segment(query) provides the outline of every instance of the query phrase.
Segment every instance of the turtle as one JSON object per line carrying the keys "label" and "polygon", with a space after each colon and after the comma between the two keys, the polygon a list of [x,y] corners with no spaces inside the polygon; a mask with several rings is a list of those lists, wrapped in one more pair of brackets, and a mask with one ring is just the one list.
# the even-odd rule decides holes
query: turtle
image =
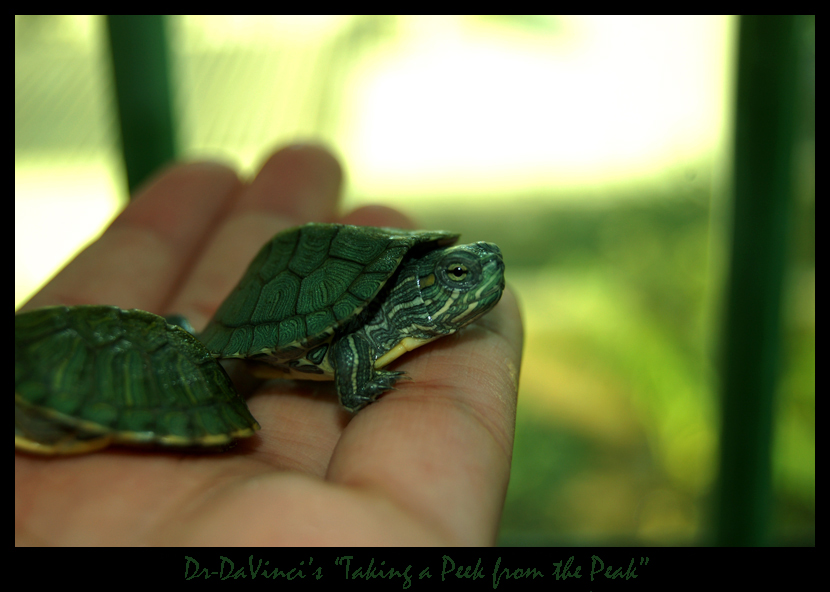
{"label": "turtle", "polygon": [[168,323],[160,316],[142,310],[123,310],[114,306],[91,305],[47,307],[15,315],[15,448],[37,454],[74,454],[94,451],[112,444],[159,446],[183,449],[222,449],[239,438],[250,436],[260,428],[222,367],[197,339],[179,327]]}
{"label": "turtle", "polygon": [[243,358],[257,377],[333,380],[341,406],[355,413],[388,392],[405,373],[384,368],[400,355],[464,327],[492,309],[500,299],[505,285],[503,255],[495,244],[482,242],[456,246],[460,234],[444,231],[420,231],[321,223],[311,223],[280,232],[262,247],[235,288],[220,306],[198,338],[216,358]]}

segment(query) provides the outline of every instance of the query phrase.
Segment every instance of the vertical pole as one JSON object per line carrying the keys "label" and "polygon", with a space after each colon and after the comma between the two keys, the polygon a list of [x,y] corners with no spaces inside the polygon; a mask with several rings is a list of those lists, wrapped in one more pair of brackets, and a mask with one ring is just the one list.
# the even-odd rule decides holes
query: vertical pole
{"label": "vertical pole", "polygon": [[109,15],[107,19],[123,152],[130,193],[158,167],[174,158],[175,154],[168,68],[168,49],[163,15]]}
{"label": "vertical pole", "polygon": [[716,508],[716,545],[761,545],[769,543],[771,499],[771,449],[773,404],[779,353],[781,293],[788,247],[787,236],[792,187],[791,169],[795,134],[795,110],[797,94],[797,16],[743,16],[740,20],[734,164],[734,202],[731,243],[730,274],[726,288],[721,391],[722,399],[721,450]]}

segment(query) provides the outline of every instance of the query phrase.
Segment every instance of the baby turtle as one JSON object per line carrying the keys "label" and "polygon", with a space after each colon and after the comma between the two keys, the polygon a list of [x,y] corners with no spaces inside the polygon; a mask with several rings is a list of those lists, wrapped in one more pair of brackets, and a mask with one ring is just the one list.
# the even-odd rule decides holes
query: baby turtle
{"label": "baby turtle", "polygon": [[73,454],[93,451],[112,444],[153,445],[182,448],[219,447],[253,434],[259,427],[223,369],[198,340],[180,328],[169,324],[161,317],[141,310],[124,310],[111,306],[55,306],[15,315],[15,448],[41,454]]}
{"label": "baby turtle", "polygon": [[238,284],[199,337],[213,355],[220,358],[242,358],[254,363],[256,376],[334,381],[341,405],[351,412],[359,411],[392,387],[404,373],[383,368],[405,352],[455,332],[485,314],[500,300],[504,286],[504,263],[498,246],[484,242],[453,246],[460,235],[443,231],[420,231],[314,223],[280,232],[261,249]]}

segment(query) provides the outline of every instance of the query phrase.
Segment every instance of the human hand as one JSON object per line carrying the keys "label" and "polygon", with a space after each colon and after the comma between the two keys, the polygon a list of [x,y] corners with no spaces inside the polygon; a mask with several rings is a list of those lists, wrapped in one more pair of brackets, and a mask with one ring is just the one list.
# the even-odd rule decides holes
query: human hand
{"label": "human hand", "polygon": [[[187,454],[116,447],[78,457],[41,457],[15,453],[15,525],[16,545],[478,545],[494,543],[509,477],[523,331],[515,299],[508,288],[497,306],[483,318],[455,334],[411,352],[393,365],[414,377],[354,416],[340,408],[332,383],[272,381],[257,385],[247,402],[263,429],[225,454]],[[98,241],[82,253],[24,307],[24,311],[46,305],[109,304],[163,314],[183,313],[200,331],[239,279],[258,249],[280,230],[311,221],[412,228],[404,215],[384,207],[365,207],[338,219],[336,213],[341,181],[340,167],[331,155],[319,147],[303,146],[281,149],[268,160],[252,183],[242,183],[231,169],[217,164],[174,165],[145,187]]]}

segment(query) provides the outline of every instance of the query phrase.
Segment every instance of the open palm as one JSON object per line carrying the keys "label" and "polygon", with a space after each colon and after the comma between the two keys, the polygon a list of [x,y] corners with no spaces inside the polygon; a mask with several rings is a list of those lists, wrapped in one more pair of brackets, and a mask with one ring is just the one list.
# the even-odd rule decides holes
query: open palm
{"label": "open palm", "polygon": [[[510,471],[522,329],[516,302],[508,288],[497,308],[473,325],[407,355],[393,366],[414,377],[353,417],[340,408],[331,383],[274,381],[253,385],[247,403],[263,429],[225,454],[187,454],[115,448],[76,457],[45,458],[15,453],[15,531],[17,544],[100,545],[266,545],[491,544],[495,538]],[[242,183],[230,168],[217,164],[178,165],[167,170],[146,187],[97,242],[90,246],[25,306],[24,310],[53,304],[111,304],[163,314],[182,313],[200,330],[235,284],[258,249],[278,231],[314,220],[380,226],[412,227],[404,216],[388,208],[370,207],[336,218],[342,171],[334,158],[320,147],[297,146],[275,152],[251,183]]]}

